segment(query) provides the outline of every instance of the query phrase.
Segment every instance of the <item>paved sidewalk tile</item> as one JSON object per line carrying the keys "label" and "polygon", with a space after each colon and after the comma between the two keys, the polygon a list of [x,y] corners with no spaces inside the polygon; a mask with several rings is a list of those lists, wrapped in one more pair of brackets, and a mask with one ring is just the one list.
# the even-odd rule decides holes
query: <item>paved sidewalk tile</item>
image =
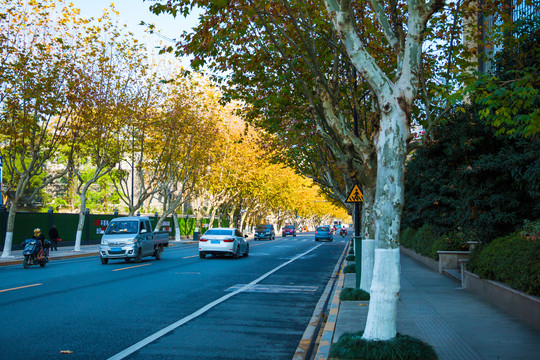
{"label": "paved sidewalk tile", "polygon": [[410,258],[402,255],[401,299],[398,308],[398,332],[402,322],[403,332],[413,335],[405,324],[415,324],[419,332],[418,337],[433,345],[441,360],[473,359],[477,360],[506,359],[511,360],[528,359],[533,360],[540,359],[540,332],[499,309],[484,302],[474,294],[460,287],[459,283],[433,271]]}
{"label": "paved sidewalk tile", "polygon": [[[425,266],[402,254],[401,259],[401,289],[397,312],[397,328],[398,332],[419,338],[433,346],[440,360],[540,360],[540,332],[516,318],[485,302],[478,296],[462,288],[458,282],[431,270]],[[343,333],[364,330],[368,307],[362,302],[351,301],[340,302],[333,342],[335,343]],[[354,281],[347,277],[349,286]]]}

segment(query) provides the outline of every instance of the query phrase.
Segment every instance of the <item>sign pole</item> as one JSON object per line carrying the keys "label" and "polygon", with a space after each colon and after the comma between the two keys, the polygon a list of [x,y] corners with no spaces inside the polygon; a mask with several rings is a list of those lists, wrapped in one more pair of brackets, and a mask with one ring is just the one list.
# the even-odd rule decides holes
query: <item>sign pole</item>
{"label": "sign pole", "polygon": [[355,286],[357,289],[360,288],[361,273],[362,251],[362,243],[360,233],[360,204],[363,200],[363,195],[359,188],[358,184],[355,184],[349,194],[346,201],[348,203],[354,203],[355,207],[354,208],[354,241],[353,246],[355,259],[356,277],[356,282]]}

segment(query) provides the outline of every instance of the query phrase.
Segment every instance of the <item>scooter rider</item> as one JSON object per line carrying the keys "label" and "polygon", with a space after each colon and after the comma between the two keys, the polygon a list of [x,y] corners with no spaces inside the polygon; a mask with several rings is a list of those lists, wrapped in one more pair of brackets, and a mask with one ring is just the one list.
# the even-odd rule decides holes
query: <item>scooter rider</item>
{"label": "scooter rider", "polygon": [[40,228],[36,228],[35,230],[34,228],[34,235],[32,238],[40,241],[42,250],[43,249],[45,249],[45,239],[43,235],[41,234],[41,230]]}

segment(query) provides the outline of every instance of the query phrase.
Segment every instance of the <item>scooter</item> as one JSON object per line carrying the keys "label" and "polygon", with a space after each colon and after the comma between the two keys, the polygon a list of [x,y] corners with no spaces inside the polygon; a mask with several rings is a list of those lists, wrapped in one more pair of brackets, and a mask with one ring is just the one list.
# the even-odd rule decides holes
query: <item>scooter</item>
{"label": "scooter", "polygon": [[343,228],[340,230],[340,234],[343,238],[344,237],[347,235],[347,230]]}
{"label": "scooter", "polygon": [[48,250],[50,243],[48,240],[45,240],[45,247],[42,249],[40,241],[36,239],[26,239],[25,242],[25,247],[23,250],[23,257],[24,255],[23,264],[24,269],[28,269],[30,265],[38,265],[43,268],[48,261]]}

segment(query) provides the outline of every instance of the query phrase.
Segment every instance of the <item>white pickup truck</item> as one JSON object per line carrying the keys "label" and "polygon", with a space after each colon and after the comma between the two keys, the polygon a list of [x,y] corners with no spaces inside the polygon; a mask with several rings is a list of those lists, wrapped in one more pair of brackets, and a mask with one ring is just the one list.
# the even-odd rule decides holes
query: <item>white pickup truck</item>
{"label": "white pickup truck", "polygon": [[136,262],[141,262],[142,257],[149,256],[153,256],[159,261],[164,247],[168,247],[169,241],[169,237],[168,232],[154,232],[151,226],[150,219],[147,217],[123,217],[112,219],[107,228],[101,240],[100,252],[101,264],[107,264],[110,259],[124,259],[127,263],[132,259]]}

